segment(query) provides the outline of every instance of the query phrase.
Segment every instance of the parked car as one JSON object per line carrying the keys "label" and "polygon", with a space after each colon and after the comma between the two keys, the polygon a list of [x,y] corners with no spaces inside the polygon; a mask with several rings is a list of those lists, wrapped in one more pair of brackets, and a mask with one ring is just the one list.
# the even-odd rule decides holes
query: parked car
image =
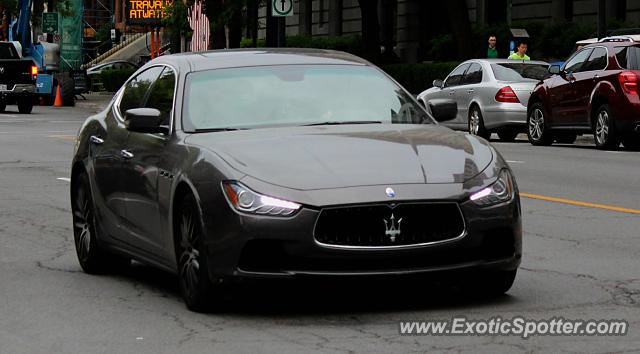
{"label": "parked car", "polygon": [[[356,277],[394,276],[449,271],[448,276],[473,289],[472,293],[501,294],[511,287],[521,260],[521,210],[518,190],[511,171],[499,152],[483,139],[453,131],[436,123],[413,97],[378,68],[357,57],[342,52],[288,49],[233,50],[162,56],[146,64],[132,76],[103,112],[88,118],[79,131],[70,175],[74,238],[79,263],[87,273],[97,273],[135,259],[178,274],[180,290],[189,309],[200,310],[219,305],[222,286],[241,278]],[[454,118],[456,107],[451,101],[441,100],[446,109],[436,106],[440,119]]]}
{"label": "parked car", "polygon": [[101,63],[92,67],[87,69],[87,75],[91,76],[98,75],[103,71],[108,70],[128,69],[135,70],[139,68],[139,66],[135,64],[128,61],[120,60],[116,60],[118,61],[113,61],[105,63]]}
{"label": "parked car", "polygon": [[629,149],[640,149],[640,101],[638,95],[638,84],[640,80],[640,43],[632,41],[623,41],[612,39],[585,46],[568,59],[562,67],[553,65],[548,69],[553,76],[543,81],[535,88],[528,105],[527,131],[530,142],[534,145],[549,145],[555,141],[563,143],[573,143],[579,134],[594,133],[596,148],[603,149],[617,148],[621,142]]}
{"label": "parked car", "polygon": [[98,64],[86,70],[86,77],[89,79],[91,91],[101,91],[105,89],[105,85],[102,81],[102,77],[101,76],[102,72],[109,70],[117,70],[128,69],[135,72],[139,67],[138,65],[127,61],[121,60]]}
{"label": "parked car", "polygon": [[458,103],[458,116],[453,121],[444,123],[448,127],[460,130],[466,130],[471,134],[489,139],[492,132],[496,132],[502,141],[513,141],[518,134],[526,131],[526,108],[530,93],[538,82],[548,76],[548,63],[541,61],[519,61],[504,59],[474,59],[463,62],[450,73],[445,80],[434,80],[433,87],[417,95],[427,108],[432,99],[452,98]]}

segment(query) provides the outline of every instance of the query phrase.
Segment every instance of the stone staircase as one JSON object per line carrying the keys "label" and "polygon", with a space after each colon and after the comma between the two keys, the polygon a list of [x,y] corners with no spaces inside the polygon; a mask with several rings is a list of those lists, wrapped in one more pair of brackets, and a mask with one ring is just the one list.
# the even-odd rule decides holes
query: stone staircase
{"label": "stone staircase", "polygon": [[142,37],[147,35],[147,33],[129,33],[124,35],[126,39],[106,52],[97,57],[91,61],[82,65],[81,68],[84,69],[91,67],[98,64],[107,59],[121,50],[125,48],[134,43],[134,42]]}

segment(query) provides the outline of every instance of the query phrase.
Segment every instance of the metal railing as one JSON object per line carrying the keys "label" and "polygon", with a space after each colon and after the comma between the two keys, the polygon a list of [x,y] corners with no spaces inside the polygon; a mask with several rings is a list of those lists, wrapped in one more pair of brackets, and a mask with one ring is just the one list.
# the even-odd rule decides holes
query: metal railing
{"label": "metal railing", "polygon": [[89,62],[82,65],[81,68],[84,69],[91,67],[97,64],[106,59],[120,50],[126,47],[133,42],[139,38],[146,35],[146,33],[126,33],[124,35],[126,39],[117,45],[113,47],[104,53],[98,56],[94,59]]}

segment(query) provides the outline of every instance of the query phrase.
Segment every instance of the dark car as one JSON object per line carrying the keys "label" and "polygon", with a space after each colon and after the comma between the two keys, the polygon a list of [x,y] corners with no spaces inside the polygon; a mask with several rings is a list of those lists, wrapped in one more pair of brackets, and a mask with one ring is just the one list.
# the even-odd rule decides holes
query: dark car
{"label": "dark car", "polygon": [[409,93],[377,68],[356,56],[334,51],[288,50],[220,51],[162,56],[146,64],[131,77],[103,112],[88,118],[79,132],[72,165],[71,192],[75,243],[80,264],[87,273],[97,273],[135,259],[178,274],[181,291],[189,309],[201,310],[216,302],[221,285],[236,279],[400,275],[463,270],[480,292],[503,293],[511,287],[521,259],[521,208],[516,184],[505,160],[485,140],[438,125]]}
{"label": "dark car", "polygon": [[613,39],[585,46],[566,61],[563,67],[551,66],[549,69],[553,76],[545,80],[536,87],[529,101],[527,123],[529,141],[534,145],[549,145],[556,141],[562,143],[573,143],[578,134],[593,133],[596,146],[601,149],[617,148],[621,142],[629,149],[640,149],[640,102],[638,94],[638,83],[640,79],[640,43]]}

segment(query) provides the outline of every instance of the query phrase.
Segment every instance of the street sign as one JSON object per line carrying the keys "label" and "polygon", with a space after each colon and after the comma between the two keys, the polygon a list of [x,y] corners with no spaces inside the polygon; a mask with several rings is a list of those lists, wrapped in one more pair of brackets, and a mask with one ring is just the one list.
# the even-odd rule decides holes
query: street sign
{"label": "street sign", "polygon": [[53,34],[58,32],[58,13],[54,12],[48,12],[42,14],[42,19],[43,23],[42,27],[44,32]]}
{"label": "street sign", "polygon": [[110,32],[110,36],[112,41],[115,41],[116,39],[116,29],[111,29]]}
{"label": "street sign", "polygon": [[293,0],[272,0],[272,16],[277,17],[293,16]]}

